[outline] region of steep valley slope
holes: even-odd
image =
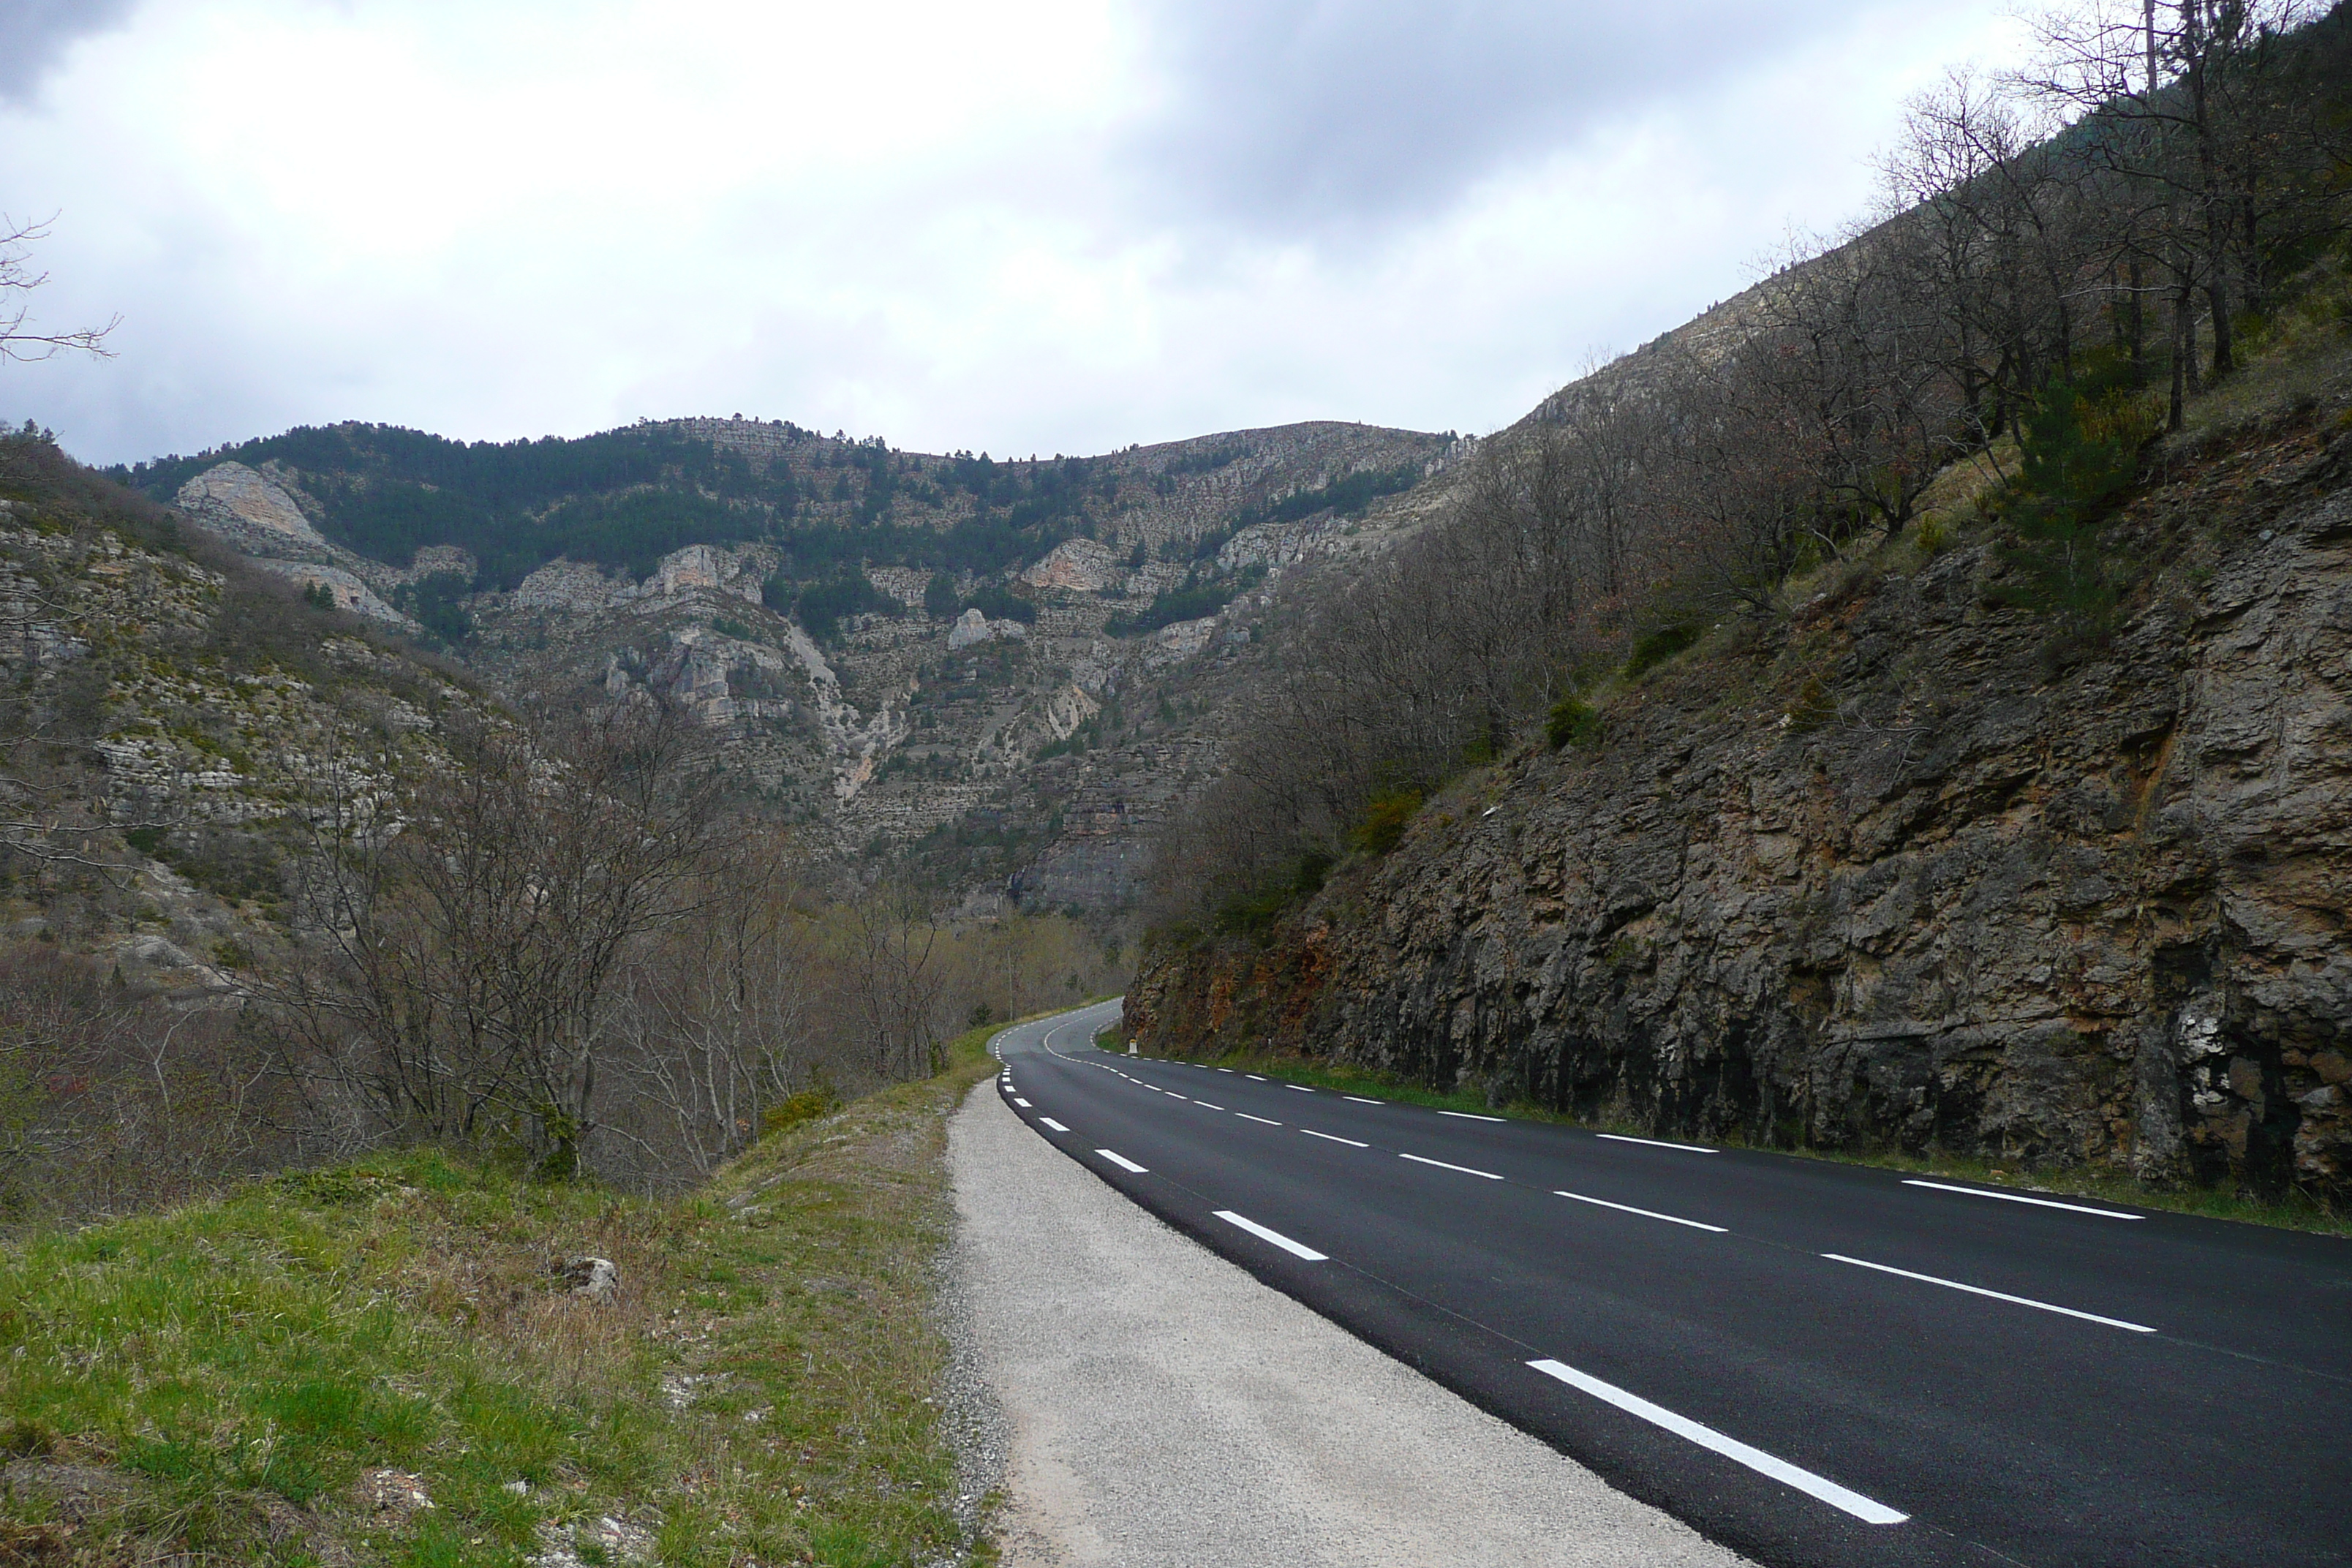
[[[2050,623],[2004,599],[1996,530],[1961,525],[1940,550],[1905,539],[1827,571],[1784,618],[1732,624],[1601,702],[1601,732],[1556,751],[1539,742],[1455,780],[1385,857],[1354,856],[1318,893],[1257,934],[1161,933],[1129,999],[1128,1026],[1154,1052],[1292,1052],[1675,1135],[1820,1148],[1943,1150],[2306,1193],[2340,1205],[2352,1182],[2352,369],[2339,351],[2323,395],[2170,442],[2110,533],[2110,549],[2142,570],[2132,612],[2103,648],[2053,661]]]

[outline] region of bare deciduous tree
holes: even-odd
[[[933,961],[940,932],[930,900],[909,880],[893,877],[851,905],[846,913],[844,960],[847,993],[865,1035],[877,1075],[883,1079],[921,1077],[939,1069],[941,1041],[940,1014],[943,977]]]
[[[697,918],[670,923],[632,956],[618,982],[616,1006],[607,1029],[612,1067],[632,1109],[628,1127],[614,1121],[610,1131],[633,1142],[656,1169],[678,1166],[701,1178],[758,1139],[770,1109],[814,1081],[810,1037],[817,1010],[816,931],[802,904],[797,848],[785,834],[769,832],[744,844],[716,870]]]
[[[2234,310],[2267,295],[2270,259],[2283,240],[2341,229],[2341,205],[2330,176],[2343,153],[2331,144],[2330,96],[2310,72],[2326,68],[2306,50],[2288,47],[2288,35],[2318,14],[2310,0],[2091,0],[2043,12],[2036,20],[2042,52],[2037,65],[2012,79],[2020,89],[2081,117],[2069,151],[2105,177],[2100,195],[2109,232],[2166,277],[2171,380],[2169,423],[2179,427],[2184,397],[2200,384],[2198,327],[2210,329],[2212,373],[2223,375],[2234,367]]]
[[[358,1095],[391,1135],[475,1141],[498,1129],[523,1138],[544,1170],[568,1172],[599,1123],[600,1071],[616,986],[634,945],[697,914],[709,896],[708,872],[724,835],[723,782],[692,719],[672,705],[640,699],[583,718],[549,745],[494,722],[453,727],[449,765],[397,803],[396,820],[362,802],[339,815],[305,892],[320,939],[313,966],[269,994],[311,1051],[302,1068]]]
[[[30,263],[32,247],[49,235],[46,222],[18,222],[0,214],[0,361],[37,361],[68,350],[106,357],[105,340],[121,322],[119,315],[101,327],[54,332],[37,331],[30,321],[28,295],[47,282],[47,274],[35,270]]]

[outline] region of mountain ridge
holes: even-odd
[[[677,697],[719,731],[748,786],[845,857],[913,847],[938,886],[961,898],[1078,909],[1108,920],[1134,903],[1150,832],[1217,752],[1216,708],[1172,698],[1202,668],[1238,655],[1286,574],[1365,549],[1428,511],[1426,480],[1477,449],[1462,438],[1328,420],[1221,432],[1095,456],[1015,459],[905,452],[770,421],[693,416],[625,426],[578,440],[465,444],[374,425],[314,426],[117,472],[306,593],[443,647],[499,689],[616,695],[636,687]]]

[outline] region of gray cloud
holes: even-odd
[[[1202,216],[1281,234],[1356,226],[1439,212],[1478,178],[1557,149],[1617,117],[1689,92],[1849,24],[1867,0],[1834,0],[1809,5],[1727,5],[1712,0],[1155,0],[1149,16],[1153,62],[1164,78],[1166,106],[1129,145],[1128,154]]]
[[[22,102],[33,97],[45,75],[76,39],[118,26],[126,21],[139,0],[0,0],[0,100]]]
[[[588,8],[557,0],[0,0],[0,194],[34,216],[65,212],[40,250],[42,319],[72,325],[123,317],[111,358],[0,367],[0,419],[37,418],[89,460],[129,460],[341,417],[388,420],[471,438],[585,432],[640,416],[739,409],[925,449],[1077,451],[1312,416],[1479,430],[1509,422],[1574,374],[1592,346],[1637,342],[1741,286],[1746,262],[1797,220],[1828,225],[1867,195],[1861,153],[1939,64],[1982,47],[1997,0],[1790,0],[1771,8],[1685,0],[1116,0],[1098,28],[1064,26],[1087,0],[1049,0],[1041,17],[910,50],[902,10],[796,2],[832,26],[827,70],[806,73],[785,104],[733,25],[798,36],[779,0],[617,0]],[[540,36],[583,18],[576,47],[541,48]],[[100,48],[74,39],[131,21]]]

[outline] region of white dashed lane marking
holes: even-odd
[[[1500,1181],[1505,1179],[1499,1174],[1401,1152],[1400,1158],[1409,1161],[1492,1180]]]
[[[1554,1194],[1579,1202],[1689,1227],[1715,1234],[1727,1234],[1726,1227],[1706,1224],[1630,1205],[1565,1191],[1557,1191]]]
[[[1108,1149],[1096,1149],[1095,1153],[1112,1163],[1132,1173],[1148,1173],[1146,1168]]]
[[[1709,1148],[1625,1135],[1601,1133],[1595,1135],[1603,1140],[1696,1152],[1712,1154],[1718,1151]]]
[[[1598,1379],[1549,1358],[1527,1363],[1533,1369],[1812,1497],[1870,1524],[1898,1524],[1909,1516]]]
[[[1906,1179],[1903,1184],[1977,1197],[1995,1199],[2121,1220],[2137,1220],[2145,1217],[2139,1215],[2091,1207],[2012,1193],[1990,1191],[1916,1179]]]
[[[1056,1132],[1067,1132],[1070,1129],[1051,1117],[1041,1117],[1040,1121],[1043,1125]]]
[[[1307,1135],[1345,1144],[1360,1149],[1370,1147],[1364,1142],[1303,1128],[1298,1130]]]
[[[1327,1255],[1305,1246],[1277,1232],[1229,1210],[1213,1211],[1216,1216],[1310,1263],[1327,1260]]]
[[[1822,1253],[1824,1258],[1891,1275],[2137,1333],[2155,1333],[2155,1328],[1912,1271],[1836,1254]]]

